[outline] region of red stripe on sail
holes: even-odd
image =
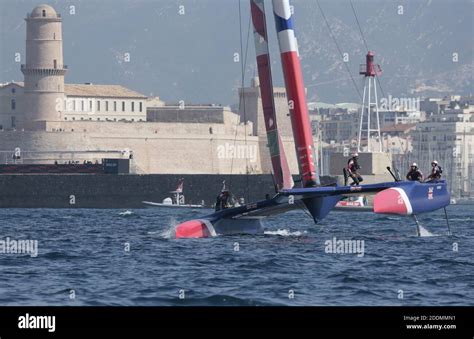
[[[289,106],[297,157],[300,169],[303,179],[304,186],[313,185],[318,182],[316,174],[313,156],[313,140],[307,107],[305,91],[300,62],[297,52],[287,52],[281,54],[282,63]]]

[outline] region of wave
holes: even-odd
[[[123,211],[118,214],[121,216],[129,216],[136,215],[133,211],[127,210],[125,211]]]
[[[176,228],[179,223],[177,219],[173,217],[171,217],[169,223],[165,225],[165,229],[155,230],[157,231],[151,231],[147,232],[147,234],[156,236],[163,239],[173,239],[175,238]]]
[[[268,231],[270,230],[264,231],[265,236],[266,235],[276,235],[286,237],[290,237],[294,236],[295,237],[299,237],[304,235],[308,232],[304,231],[302,232],[300,231],[293,231],[293,232],[287,229],[279,229],[275,231]]]

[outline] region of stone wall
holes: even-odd
[[[70,159],[70,154],[66,155],[66,160],[94,160],[98,157],[110,157],[109,151],[119,152],[127,149],[133,152],[132,169],[141,174],[171,174],[175,173],[196,174],[245,174],[247,165],[251,174],[267,174],[271,172],[271,165],[268,153],[266,137],[245,135],[245,125],[221,124],[174,123],[124,122],[102,122],[77,121],[73,122],[46,122],[46,131],[0,131],[0,151],[12,151],[18,146],[23,151],[88,151],[95,154],[77,154],[75,159]],[[298,174],[293,138],[282,137],[291,172]],[[251,133],[252,127],[250,123],[247,127],[247,133]],[[0,154],[0,162],[5,162],[4,155]],[[55,160],[52,155],[47,163],[51,163]]]
[[[160,202],[165,198],[170,196],[169,192],[175,189],[179,178],[185,178],[184,191],[186,203],[199,203],[203,200],[208,207],[213,204],[222,186],[222,181],[226,179],[226,185],[237,198],[243,198],[247,201],[263,200],[266,194],[274,195],[272,176],[268,175],[193,175],[181,174],[159,175],[105,175],[0,175],[0,208],[138,208],[143,207],[142,201],[149,201]],[[331,182],[332,178],[325,178],[326,182]]]

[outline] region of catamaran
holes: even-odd
[[[316,223],[324,219],[343,197],[375,194],[373,201],[373,213],[382,214],[411,215],[416,223],[417,235],[420,235],[420,226],[417,218],[418,214],[444,209],[449,231],[449,225],[445,207],[450,204],[450,197],[445,180],[423,183],[415,181],[399,181],[352,186],[321,186],[319,178],[315,170],[313,141],[306,100],[303,79],[289,0],[272,0],[274,14],[290,115],[301,181],[300,187],[295,188],[278,131],[275,109],[265,13],[264,0],[250,0],[258,72],[268,144],[277,191],[273,198],[215,212],[197,219],[183,222],[176,227],[175,234],[176,238],[202,238],[220,235],[239,234],[256,234],[263,233],[262,218],[297,209],[306,209]]]

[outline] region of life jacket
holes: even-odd
[[[348,173],[353,173],[357,171],[360,168],[357,162],[358,161],[353,158],[350,158],[347,164],[347,170],[350,172]]]
[[[442,168],[440,166],[436,165],[432,170],[431,175],[433,177],[441,177],[442,172]]]
[[[419,181],[421,179],[423,175],[420,170],[416,169],[417,170],[410,170],[407,176],[408,178],[409,176],[409,180],[415,181]]]

